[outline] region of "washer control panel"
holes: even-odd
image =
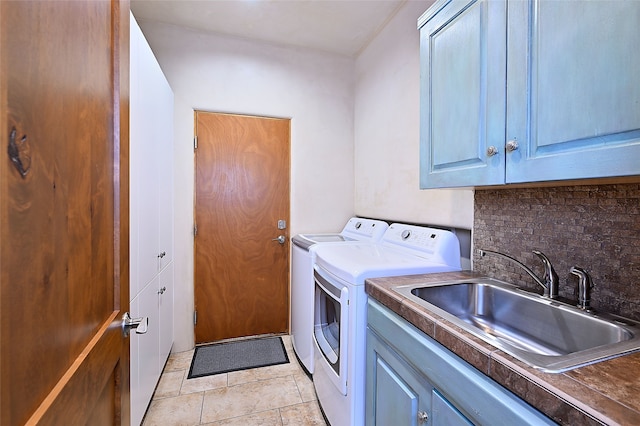
[[[379,240],[388,228],[388,224],[384,221],[378,220],[354,217],[349,220],[343,229],[342,233],[346,235],[357,236],[361,239],[369,239],[375,241]]]
[[[459,243],[456,236],[452,232],[445,230],[405,224],[393,223],[385,233],[382,239],[382,243],[394,244],[403,247],[426,253],[432,253],[444,251],[450,246],[454,245],[459,247]]]

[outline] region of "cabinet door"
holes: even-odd
[[[174,285],[174,262],[170,262],[159,275],[159,345],[160,367],[161,371],[170,353],[173,342],[173,307]]]
[[[430,397],[433,388],[372,331],[367,330],[367,369],[366,392],[366,425],[422,425],[428,416]]]
[[[132,297],[143,288],[157,275],[159,266],[159,208],[158,160],[157,131],[165,124],[156,120],[155,113],[158,103],[154,94],[158,83],[157,73],[159,68],[153,54],[135,20],[132,17],[131,32],[131,84],[130,107],[130,174],[132,214],[136,215],[132,220],[131,234],[136,234],[132,239],[132,262],[135,258],[136,264],[132,271],[137,271],[137,276],[132,276]]]
[[[130,344],[130,404],[131,408],[130,417],[132,425],[140,425],[149,402],[148,397],[142,389],[140,383],[139,359],[140,357],[140,340],[136,337],[131,339]],[[135,297],[130,303],[130,313],[135,317],[140,312],[139,303],[139,297]]]
[[[160,320],[158,312],[158,277],[156,276],[133,300],[130,307],[132,317],[148,317],[148,328],[146,334],[136,334],[136,344],[131,346],[131,365],[132,387],[131,391],[132,405],[132,424],[139,424],[151,399],[159,378],[163,364],[158,351],[160,335]],[[137,378],[134,386],[133,377]]]
[[[155,108],[153,112],[155,119],[157,135],[156,140],[157,148],[157,184],[159,188],[158,199],[159,252],[164,254],[160,259],[160,269],[162,269],[172,261],[174,257],[173,249],[174,245],[174,202],[173,139],[173,127],[174,95],[159,65],[155,62],[156,67],[154,88]]]
[[[418,417],[419,394],[407,384],[405,380],[399,375],[387,364],[383,358],[378,358],[376,362],[375,385],[375,423],[382,425],[401,424],[408,425],[415,424]]]
[[[421,80],[421,188],[484,185],[504,183],[504,168],[506,51],[506,5],[504,1],[466,0],[462,1],[441,1],[432,7],[420,18]],[[488,153],[489,147],[495,147],[494,155]]]
[[[508,8],[509,21],[507,79],[508,83],[507,138],[518,140],[519,149],[507,155],[506,182],[521,182],[629,175],[640,174],[640,56],[636,53],[640,44],[640,2],[636,1],[520,1],[510,2]]]
[[[368,328],[367,337],[367,370],[366,425],[418,425],[428,424],[435,426],[469,426],[473,424],[437,390],[432,386],[426,378],[414,369],[373,331]]]
[[[432,393],[432,400],[431,423],[432,426],[470,426],[474,425],[470,421],[436,390],[434,389]]]

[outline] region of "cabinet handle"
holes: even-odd
[[[494,146],[492,145],[487,148],[487,152],[486,152],[488,157],[491,157],[499,153],[498,149]]]
[[[164,258],[166,256],[166,252],[164,251],[160,253],[159,253],[158,257],[160,258]]]
[[[423,411],[419,411],[417,415],[417,418],[419,423],[423,423],[427,422],[428,418],[428,416],[427,412]]]
[[[165,290],[166,292],[166,285],[164,288],[163,286],[160,290],[159,288],[158,294],[162,294],[160,295],[164,294]]]
[[[516,140],[515,139],[513,140],[508,141],[505,147],[507,151],[508,152],[512,152],[517,150],[519,146]]]

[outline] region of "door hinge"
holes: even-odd
[[[197,311],[194,311],[193,319],[194,323],[194,326],[197,325]]]
[[[197,235],[198,230],[197,225],[194,225],[194,236],[198,236]]]
[[[197,137],[196,135],[194,138],[194,150],[196,150],[198,146],[198,142]]]

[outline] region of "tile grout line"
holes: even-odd
[[[203,424],[202,422],[202,418],[204,410],[204,399],[206,391],[203,391],[202,393],[201,391],[202,397],[200,408],[199,423],[197,424]]]
[[[278,408],[278,412],[280,420],[280,425],[284,425],[284,421],[281,408]]]
[[[186,379],[186,375],[187,377],[188,373],[186,369],[183,373],[183,377],[181,382],[179,391],[179,395],[182,395],[182,390],[184,386]]]
[[[305,403],[300,386],[297,379],[296,380],[295,374],[292,375],[297,391],[298,389],[298,394],[302,403]]]

